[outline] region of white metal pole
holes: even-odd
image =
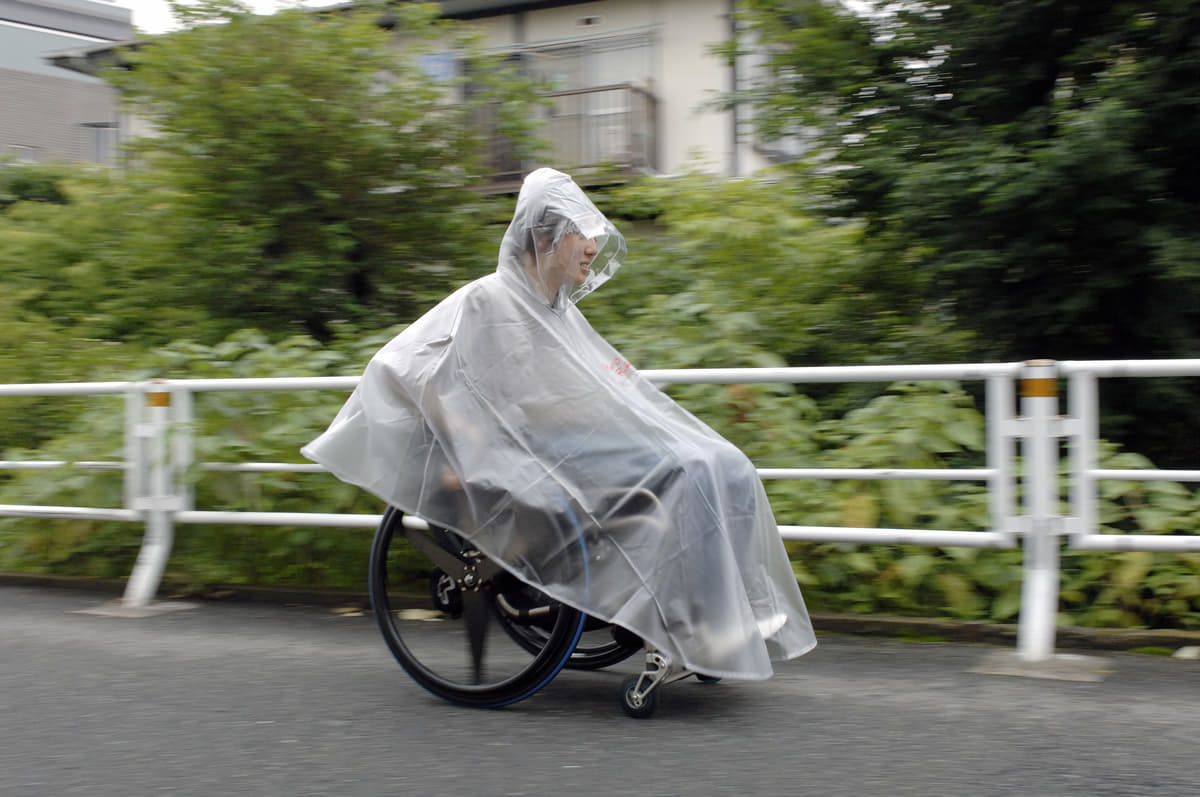
[[[193,392],[176,382],[171,385],[171,406],[170,415],[172,487],[179,498],[179,509],[194,510],[194,490],[190,479],[186,478],[194,464]]]
[[[1071,456],[1072,462],[1071,513],[1076,518],[1071,540],[1072,546],[1098,532],[1097,514],[1098,490],[1097,481],[1093,473],[1097,466],[1097,442],[1099,434],[1097,377],[1093,373],[1079,372],[1070,377],[1070,399],[1071,416],[1077,419],[1077,427],[1072,438]]]
[[[172,526],[171,515],[173,500],[167,437],[169,422],[170,394],[165,386],[152,383],[145,393],[145,421],[139,424],[138,435],[148,455],[149,477],[146,492],[139,503],[145,520],[145,531],[142,545],[125,591],[122,603],[127,607],[137,608],[149,605],[156,594],[172,545]]]
[[[1016,409],[1013,379],[1007,375],[994,375],[988,377],[986,384],[985,418],[987,439],[986,446],[986,464],[992,474],[988,480],[989,507],[992,529],[1006,535],[1011,539],[1014,529],[1015,461],[1013,439],[1007,432]],[[1010,543],[1010,547],[1015,547],[1015,543]]]
[[[142,406],[144,399],[142,392],[131,388],[125,395],[125,422],[123,456],[124,460],[123,505],[126,510],[134,510],[139,499],[144,493],[144,453],[138,431],[142,416]]]
[[[1058,413],[1056,369],[1053,360],[1028,361],[1023,375],[1021,406],[1026,425],[1022,447],[1024,455],[1024,502],[1030,522],[1024,540],[1024,575],[1018,635],[1018,656],[1025,661],[1043,661],[1053,658],[1059,587],[1059,540],[1055,523],[1058,498],[1057,471],[1057,442],[1052,424]]]

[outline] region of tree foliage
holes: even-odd
[[[534,95],[528,84],[482,55],[477,42],[465,32],[439,20],[435,4],[406,4],[383,21],[378,6],[320,13],[296,10],[258,18],[236,3],[214,2],[188,11],[185,30],[148,41],[127,56],[132,68],[109,73],[131,108],[152,125],[153,133],[134,146],[131,153],[142,181],[141,205],[153,212],[161,250],[173,257],[154,281],[159,290],[180,292],[213,315],[271,329],[293,328],[327,338],[335,321],[371,319],[383,325],[405,319],[465,274],[475,274],[480,234],[472,213],[478,201],[468,189],[484,182],[484,133],[496,129],[521,146]],[[464,91],[463,78],[443,77],[431,69],[451,57],[465,60],[471,88]]]
[[[869,247],[911,263],[929,305],[947,307],[957,326],[977,331],[977,355],[984,359],[1098,359],[1192,357],[1200,344],[1200,194],[1195,87],[1200,76],[1200,1],[1182,0],[1148,2],[1039,0],[999,3],[967,2],[859,3],[854,13],[840,3],[811,0],[746,0],[744,22],[747,38],[768,48],[764,83],[741,99],[752,103],[764,137],[797,136],[826,156],[837,177],[836,198],[843,213],[864,220]],[[1172,409],[1189,425],[1199,421],[1178,384],[1142,385],[1140,397],[1117,395],[1119,411]],[[1163,440],[1141,430],[1113,427],[1123,437],[1166,459]]]
[[[110,325],[106,303],[107,288],[96,279],[105,239],[112,239],[112,222],[91,203],[77,203],[82,195],[94,195],[107,180],[104,174],[56,166],[0,164],[0,340],[0,384],[103,380],[128,367],[133,355],[127,347],[100,334]],[[5,399],[0,405],[0,452],[9,447],[33,447],[65,430],[85,402],[68,398],[49,399],[29,397]]]
[[[634,224],[628,266],[606,287],[602,298],[583,307],[588,316],[638,364],[654,363],[654,367],[716,367],[754,364],[766,354],[774,364],[809,365],[912,362],[914,357],[953,358],[966,350],[964,338],[949,331],[936,312],[927,312],[918,295],[901,302],[889,285],[894,278],[907,279],[902,270],[877,261],[864,249],[862,224],[828,218],[825,179],[796,180],[769,173],[733,181],[694,171],[671,179],[641,179],[613,192],[607,203],[619,213],[653,212],[654,226],[649,233]]]

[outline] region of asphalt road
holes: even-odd
[[[770,682],[703,685],[690,679],[667,687],[654,718],[630,720],[618,709],[618,683],[634,664],[602,672],[565,672],[536,696],[506,710],[482,711],[452,707],[418,689],[390,658],[369,616],[338,614],[325,607],[222,602],[135,620],[78,613],[101,604],[105,596],[40,587],[0,586],[0,795],[12,795],[625,795],[922,795],[1199,795],[1200,777],[1196,740],[1200,729],[1200,662],[1109,651],[1103,681],[1081,682],[973,673],[996,648],[824,635],[813,654],[782,665]]]

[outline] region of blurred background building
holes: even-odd
[[[117,94],[106,82],[88,73],[63,69],[48,61],[46,55],[71,48],[105,46],[133,38],[131,11],[104,0],[0,0],[0,154],[22,161],[37,162],[57,161],[111,163],[115,156],[118,131]]]
[[[710,49],[732,38],[734,31],[734,0],[620,0],[509,2],[498,0],[446,0],[440,3],[444,17],[468,21],[482,29],[487,46],[547,85],[550,102],[535,133],[551,143],[551,149],[541,161],[585,176],[592,168],[611,176],[616,172],[669,174],[694,166],[715,174],[740,177],[768,164],[768,154],[756,147],[735,110],[718,108],[713,101],[745,80],[746,65],[730,64]],[[89,35],[97,38],[44,58],[41,75],[69,75],[111,103],[111,94],[99,91],[92,74],[117,54],[111,42],[99,40],[99,27]],[[492,190],[510,190],[534,164],[520,162],[498,137],[491,150]],[[85,0],[0,0],[0,9],[8,5],[98,7],[100,11],[120,12],[107,4]],[[451,51],[430,59],[425,68],[434,75],[463,69]],[[80,126],[100,120],[99,110],[75,123],[77,133],[98,128]],[[122,118],[123,134],[142,133],[136,119]],[[127,12],[123,12],[127,25],[104,30],[115,39],[129,33]],[[328,13],[357,5],[347,1],[313,10]],[[386,11],[379,20],[385,28],[389,22]]]
[[[735,111],[716,108],[715,98],[744,80],[745,64],[731,65],[711,51],[712,46],[729,41],[734,33],[734,0],[594,0],[590,2],[500,2],[496,0],[446,0],[440,4],[445,16],[473,21],[484,29],[488,46],[505,54],[530,76],[549,83],[551,103],[538,134],[553,143],[547,161],[573,171],[601,166],[634,172],[673,173],[697,163],[706,171],[733,176],[754,172],[768,162],[744,131]],[[527,170],[529,165],[507,161],[502,147],[493,152],[493,166],[498,182]]]

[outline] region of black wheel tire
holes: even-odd
[[[498,708],[529,697],[551,681],[566,664],[582,633],[586,617],[581,611],[559,605],[545,644],[522,670],[493,683],[465,683],[444,677],[422,662],[406,645],[389,599],[388,586],[388,552],[393,543],[407,538],[401,511],[388,507],[373,540],[369,566],[369,590],[374,617],[387,646],[405,672],[422,687],[438,697],[459,705],[482,708]]]
[[[655,711],[657,707],[658,694],[657,689],[653,690],[643,698],[640,704],[633,703],[632,694],[640,680],[640,676],[635,675],[627,678],[622,682],[620,698],[622,710],[627,716],[638,719],[645,719],[650,717]]]
[[[624,661],[636,653],[642,650],[642,645],[629,646],[619,640],[614,639],[594,646],[583,644],[577,645],[567,663],[566,668],[577,670],[596,670],[613,666]]]

